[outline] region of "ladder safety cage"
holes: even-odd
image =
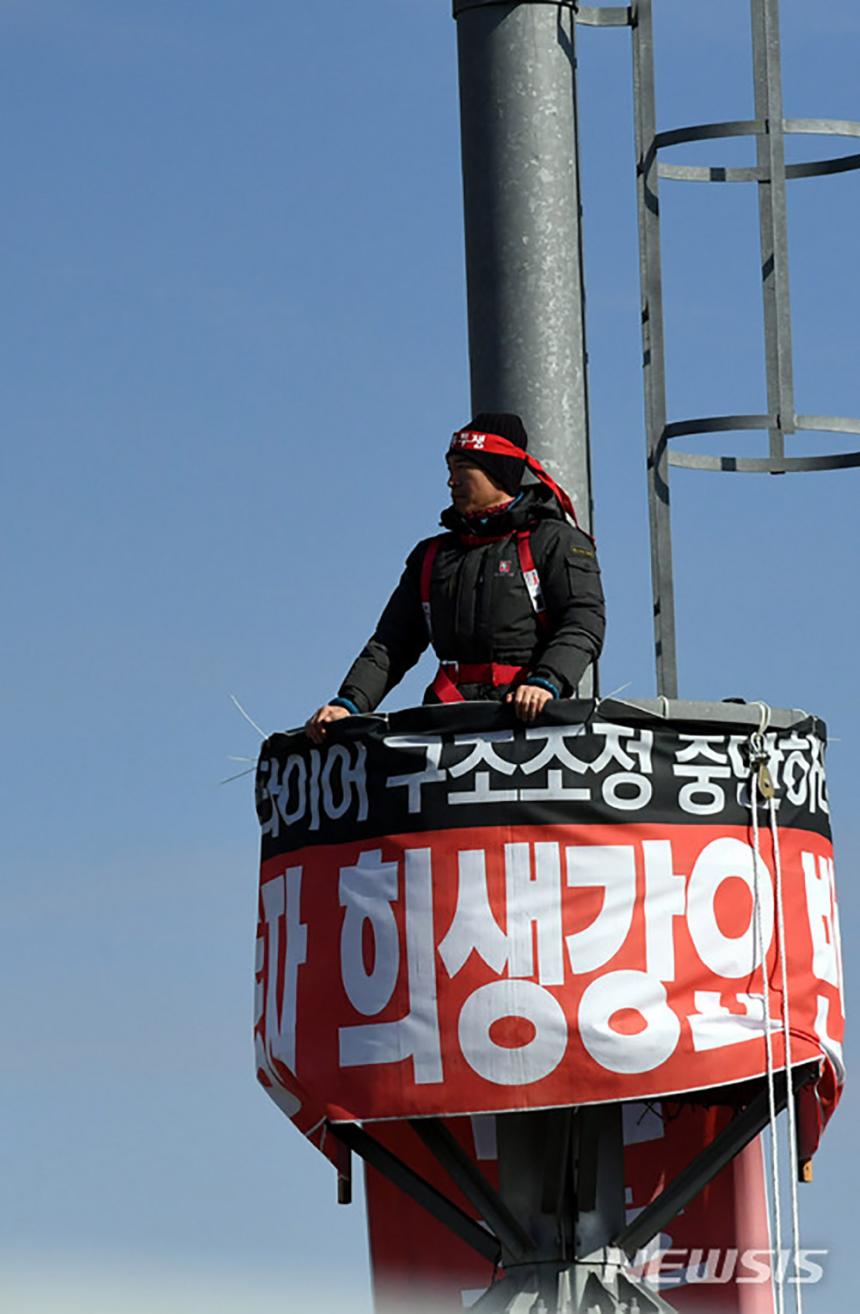
[[[783,117],[778,0],[750,0],[755,118],[684,126],[657,132],[652,0],[639,0],[628,8],[580,8],[576,21],[593,26],[629,26],[632,35],[645,410],[656,659],[659,692],[674,698],[678,693],[670,514],[669,467],[722,472],[779,474],[860,467],[860,451],[801,454],[787,450],[786,439],[800,432],[860,435],[860,418],[797,413],[794,394],[788,250],[786,181],[838,174],[860,169],[860,152],[787,165],[785,158],[786,133],[860,139],[860,123],[846,119]],[[662,282],[659,179],[683,182],[728,183],[752,182],[757,184],[767,400],[767,412],[702,416],[669,421],[666,411],[666,360]],[[680,144],[753,136],[756,144],[756,165],[748,167],[672,164],[661,158],[663,152]],[[748,430],[768,432],[767,454],[756,456],[719,455],[674,449],[670,444],[680,437]]]

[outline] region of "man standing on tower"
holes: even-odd
[[[521,720],[532,722],[550,699],[573,696],[586,668],[600,655],[605,627],[604,600],[593,540],[576,526],[572,501],[528,451],[527,435],[519,415],[483,412],[453,436],[447,455],[452,505],[442,513],[443,535],[421,541],[408,557],[403,575],[383,612],[374,633],[349,670],[336,697],[313,714],[305,728],[315,743],[324,740],[329,724],[343,716],[373,711],[431,643],[441,663],[425,695],[425,703],[489,700],[510,702]],[[521,486],[526,466],[537,478],[537,483]]]

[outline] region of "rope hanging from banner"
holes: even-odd
[[[771,1158],[772,1252],[778,1257],[774,1281],[776,1300],[776,1314],[785,1314],[783,1273],[780,1260],[782,1231],[781,1211],[780,1162],[777,1128],[777,1111],[775,1091],[773,1046],[771,1030],[770,985],[767,961],[767,946],[764,942],[762,910],[762,872],[763,862],[760,846],[760,831],[758,817],[759,777],[762,766],[766,764],[766,757],[762,759],[763,733],[759,730],[750,735],[750,803],[753,844],[754,924],[754,955],[761,960],[763,1012]]]
[[[783,884],[776,797],[772,795],[768,802],[769,818],[774,858],[776,921],[779,946],[782,999],[782,1018],[785,1053],[785,1068],[787,1081],[792,1073],[789,986],[785,925],[783,901]],[[802,1314],[802,1286],[799,1281],[800,1241],[798,1190],[799,1170],[795,1100],[792,1096],[788,1100],[788,1123],[792,1233],[792,1255],[794,1274],[795,1307],[798,1314]]]
[[[764,735],[770,723],[770,707],[760,702],[761,716],[758,728],[750,735],[750,801],[754,872],[754,912],[756,953],[761,955],[771,1154],[771,1176],[774,1252],[777,1258],[775,1281],[778,1314],[785,1314],[784,1272],[781,1261],[782,1249],[782,1219],[780,1157],[774,1078],[774,1068],[769,990],[770,980],[767,965],[767,949],[763,941],[761,887],[762,863],[758,810],[760,795],[767,808],[774,863],[774,881],[775,929],[780,966],[781,1018],[788,1113],[789,1165],[795,1305],[797,1314],[802,1314],[802,1293],[799,1278],[800,1243],[799,1209],[797,1187],[799,1173],[795,1102],[791,1086],[791,1041],[789,983],[783,893],[784,889],[777,812],[778,802],[768,763],[769,754]]]

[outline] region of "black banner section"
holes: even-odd
[[[525,824],[679,823],[749,825],[752,726],[671,720],[616,702],[600,705],[565,700],[550,705],[536,725],[524,726],[508,708],[490,703],[411,709],[385,717],[355,716],[336,722],[324,747],[314,747],[302,732],[271,735],[263,744],[257,770],[257,808],[263,836],[263,860],[304,847],[427,830]],[[825,728],[811,716],[763,735],[768,765],[762,783],[774,786],[783,823],[830,837],[824,765]]]

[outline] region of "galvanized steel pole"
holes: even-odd
[[[669,480],[669,454],[666,436],[666,378],[660,230],[659,176],[656,147],[656,108],[651,0],[636,0],[633,29],[633,67],[637,165],[637,200],[640,254],[642,355],[646,427],[647,463],[654,634],[658,694],[674,699],[678,697],[678,681]]]
[[[579,185],[574,8],[570,0],[502,3],[497,0],[453,0],[458,36],[471,388],[473,409],[521,413],[529,432],[531,449],[572,495],[583,528],[592,524]]]

